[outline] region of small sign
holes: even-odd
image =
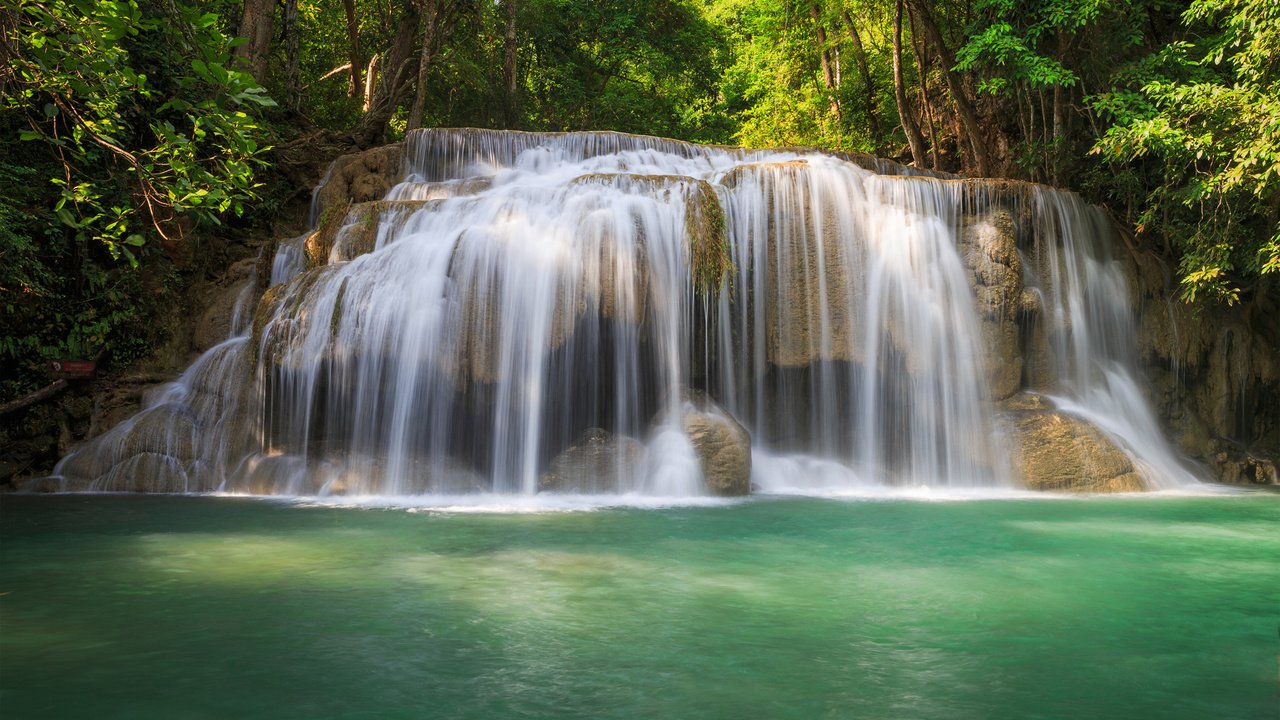
[[[96,372],[96,360],[64,359],[48,360],[50,372],[56,377],[64,379],[71,379],[92,378]]]

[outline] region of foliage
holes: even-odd
[[[819,5],[820,20],[828,41],[826,51],[841,70],[837,88],[825,88],[820,69],[820,47],[815,41],[817,28],[811,18],[810,4],[788,0],[720,0],[712,5],[708,15],[722,27],[732,50],[733,63],[726,68],[721,85],[726,109],[739,124],[735,139],[740,144],[756,147],[785,146],[815,146],[867,152],[884,152],[903,142],[900,132],[882,133],[877,128],[896,128],[897,120],[892,104],[888,40],[890,28],[885,4],[872,2]],[[855,56],[840,9],[849,10],[860,19],[856,30],[864,35],[873,96],[879,99],[869,111],[862,99],[869,89],[854,70]]]
[[[3,21],[4,64],[0,68],[0,177],[9,190],[0,201],[0,286],[4,292],[5,333],[0,338],[0,355],[9,376],[30,383],[40,358],[65,354],[90,355],[110,344],[122,358],[146,346],[149,317],[174,285],[172,260],[184,254],[183,239],[197,228],[216,223],[227,213],[240,214],[255,195],[254,168],[261,163],[263,133],[253,113],[273,103],[253,79],[230,63],[231,41],[221,33],[217,16],[176,0],[18,0]]]
[[[257,129],[245,108],[273,104],[249,75],[230,66],[230,45],[217,28],[217,15],[197,13],[196,8],[157,2],[154,16],[144,15],[136,0],[24,0],[18,4],[19,24],[9,41],[14,48],[4,109],[24,114],[28,127],[21,132],[22,140],[42,142],[57,155],[63,172],[50,180],[61,189],[54,211],[58,220],[84,240],[103,243],[114,258],[122,255],[134,263],[132,248],[142,247],[149,232],[164,238],[182,230],[174,225],[180,218],[212,222],[229,209],[241,215],[244,201],[253,197],[253,165],[259,152]]]
[[[1196,42],[1175,42],[1133,71],[1129,85],[1098,96],[1093,103],[1114,122],[1093,150],[1110,164],[1122,165],[1148,158],[1156,161],[1149,191],[1139,207],[1138,228],[1167,234],[1178,242],[1184,296],[1189,302],[1205,296],[1232,304],[1239,301],[1242,283],[1280,270],[1280,84],[1276,84],[1280,55],[1280,9],[1267,0],[1195,0],[1183,16],[1187,25],[1203,33]]]

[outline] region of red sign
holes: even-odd
[[[67,379],[78,378],[92,378],[96,371],[96,360],[60,359],[48,361],[51,373],[56,377]]]

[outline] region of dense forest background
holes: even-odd
[[[557,131],[603,129],[747,146],[811,146],[881,155],[920,167],[969,175],[1025,179],[1070,188],[1109,208],[1138,244],[1159,248],[1178,269],[1183,301],[1245,304],[1270,291],[1280,256],[1280,2],[1262,0],[434,0],[3,0],[0,27],[0,402],[40,386],[47,357],[91,357],[108,347],[118,364],[146,353],[158,333],[153,319],[201,267],[208,237],[262,232],[295,189],[282,166],[386,142],[415,127],[464,126]]]

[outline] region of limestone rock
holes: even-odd
[[[424,491],[433,494],[474,494],[491,490],[489,479],[470,466],[453,458],[447,458],[442,462],[428,462],[420,474],[424,482]]]
[[[781,367],[802,367],[821,360],[861,361],[863,352],[859,309],[863,295],[859,270],[862,257],[839,233],[846,222],[837,215],[848,206],[847,198],[838,196],[838,189],[809,181],[810,168],[806,161],[743,164],[730,171],[721,182],[738,194],[751,193],[744,201],[767,203],[768,211],[760,216],[769,218],[768,227],[752,227],[742,241],[765,247],[765,256],[755,259],[755,272],[765,274],[766,356],[769,363]]]
[[[201,353],[230,338],[232,334],[237,303],[250,284],[246,280],[234,285],[218,290],[207,308],[197,321],[192,333],[192,349]]]
[[[1012,213],[1004,207],[996,207],[981,215],[967,219],[959,240],[965,265],[970,272],[981,322],[982,344],[988,384],[994,399],[1000,400],[1015,394],[1022,384],[1023,359],[1019,351],[1019,314],[1026,304],[1022,279],[1022,266],[1017,247],[1017,235]]]
[[[92,489],[96,491],[117,492],[177,493],[196,491],[190,486],[187,475],[182,465],[170,456],[149,452],[142,452],[117,464],[102,478],[93,484]]]
[[[1076,492],[1133,492],[1147,489],[1146,483],[1136,471],[1129,457],[1103,433],[1091,424],[1077,417],[1059,411],[1043,409],[1014,411],[1012,420],[1013,456],[1015,468],[1026,486],[1031,489]]]
[[[695,397],[695,401],[687,402],[681,424],[699,459],[707,492],[719,496],[742,496],[750,493],[751,458],[751,438],[746,429],[725,411],[707,399]]]
[[[253,299],[245,296],[253,283],[258,259],[248,258],[232,265],[220,281],[205,292],[203,296],[211,298],[192,329],[192,350],[203,352],[231,337],[233,333],[242,330],[241,325],[249,312],[249,302]],[[238,317],[242,313],[245,317]]]
[[[1131,302],[1137,311],[1137,345],[1142,360],[1151,369],[1154,408],[1182,450],[1207,463],[1221,482],[1256,482],[1252,477],[1258,466],[1247,463],[1245,456],[1269,457],[1280,452],[1280,296],[1274,284],[1258,288],[1251,299],[1236,307],[1180,301],[1174,270],[1154,252],[1135,242],[1123,256],[1131,283]]]
[[[644,461],[646,449],[642,443],[631,437],[617,435],[598,428],[592,428],[583,433],[571,446],[557,455],[539,480],[538,491],[581,493],[616,493],[633,487]]]
[[[1258,454],[1248,453],[1234,449],[1225,449],[1214,454],[1210,463],[1220,481],[1228,484],[1249,485],[1280,485],[1280,465],[1275,458],[1267,457]]]
[[[122,443],[123,454],[127,456],[139,453],[157,453],[175,458],[184,466],[194,460],[194,446],[198,423],[189,411],[176,405],[162,405],[143,412],[137,416],[127,430]]]
[[[366,151],[342,156],[334,161],[324,182],[315,192],[315,201],[321,212],[322,218],[328,208],[344,209],[348,204],[381,200],[401,177],[404,148],[404,143],[396,143]]]

